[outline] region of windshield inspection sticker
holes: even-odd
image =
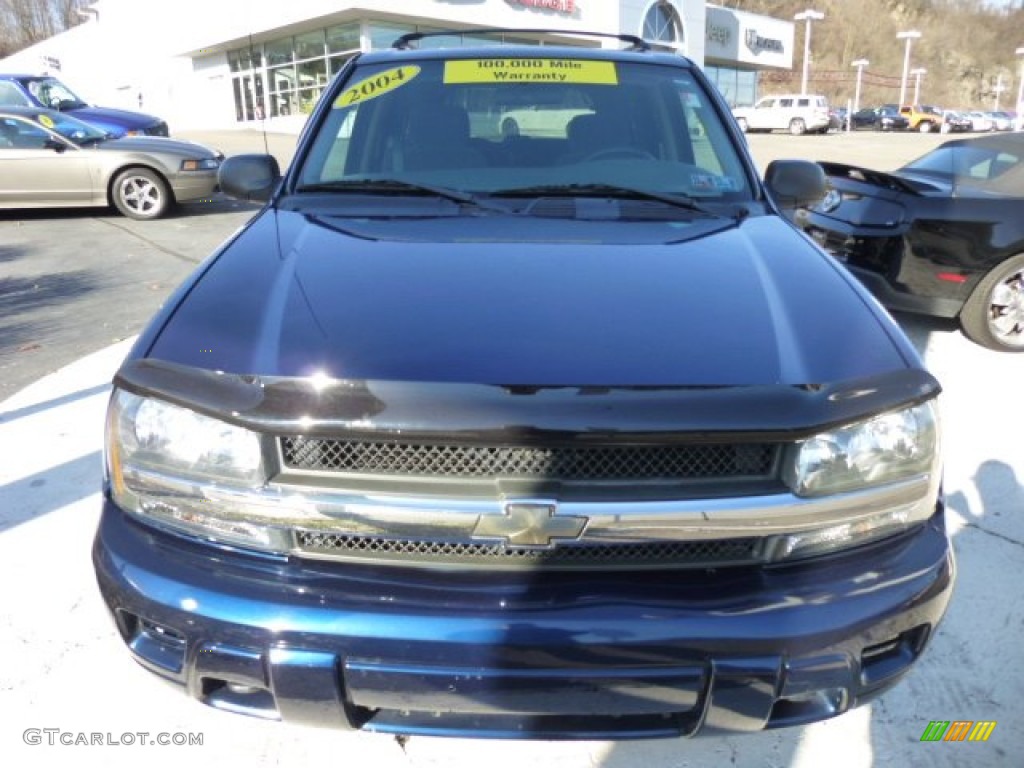
[[[342,108],[366,101],[394,90],[411,81],[420,73],[420,66],[405,66],[384,71],[360,81],[345,90],[334,102],[334,108]]]
[[[617,72],[614,62],[527,58],[523,59],[494,58],[490,59],[454,60],[445,62],[444,84],[520,82],[539,83],[543,82],[618,85]]]

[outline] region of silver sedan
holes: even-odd
[[[127,217],[143,220],[156,218],[164,214],[177,202],[209,198],[216,189],[218,168],[223,158],[221,154],[199,144],[158,137],[133,137],[113,139],[103,132],[75,118],[57,111],[27,107],[0,107],[0,208],[23,208],[101,206],[113,205]]]

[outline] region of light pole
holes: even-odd
[[[1007,89],[1003,84],[1002,79],[1002,73],[999,73],[997,77],[997,82],[994,88],[994,98],[993,111],[999,111],[1000,94]]]
[[[825,14],[815,10],[808,9],[795,15],[794,20],[806,22],[804,47],[803,66],[801,88],[801,94],[806,94],[807,90],[809,69],[810,49],[811,25],[813,21],[819,21],[825,19]]]
[[[910,60],[910,56],[912,41],[921,37],[921,32],[917,30],[910,30],[897,33],[897,39],[906,40],[905,51],[899,103],[900,108],[905,105],[907,80]]]
[[[917,104],[919,103],[920,86],[922,77],[928,71],[924,68],[916,68],[910,71],[910,74],[915,76],[914,98],[912,103]]]
[[[852,109],[854,113],[858,112],[861,93],[862,76],[864,68],[869,65],[870,62],[866,59],[860,59],[853,61],[851,65],[857,68],[854,103]]]
[[[1015,54],[1019,57],[1022,57],[1020,70],[1018,92],[1017,104],[1016,108],[1017,118],[1016,130],[1020,131],[1024,130],[1024,46],[1016,48]]]

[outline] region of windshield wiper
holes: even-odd
[[[296,188],[297,193],[316,192],[362,192],[392,194],[409,194],[432,195],[462,204],[487,210],[509,212],[503,208],[487,206],[473,194],[449,188],[396,179],[380,179],[342,179],[333,181],[302,185]]]
[[[588,184],[564,184],[544,185],[498,190],[490,193],[494,196],[530,197],[535,196],[545,197],[560,196],[572,197],[577,196],[600,196],[617,198],[658,201],[670,206],[691,210],[716,218],[728,218],[722,214],[707,208],[692,197],[666,194],[623,186],[600,183],[590,183]]]

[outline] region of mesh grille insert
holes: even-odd
[[[671,541],[610,544],[564,544],[548,549],[537,549],[506,547],[496,543],[401,539],[315,531],[298,530],[295,535],[299,548],[306,553],[343,559],[358,559],[370,561],[394,561],[405,564],[477,564],[481,566],[526,566],[549,565],[580,568],[613,567],[719,566],[757,562],[757,538],[748,538],[702,541]]]
[[[766,477],[771,474],[777,449],[771,444],[559,446],[511,446],[397,442],[288,437],[281,439],[284,464],[290,469],[364,474],[468,478],[557,479],[570,481],[591,480],[665,480]]]

